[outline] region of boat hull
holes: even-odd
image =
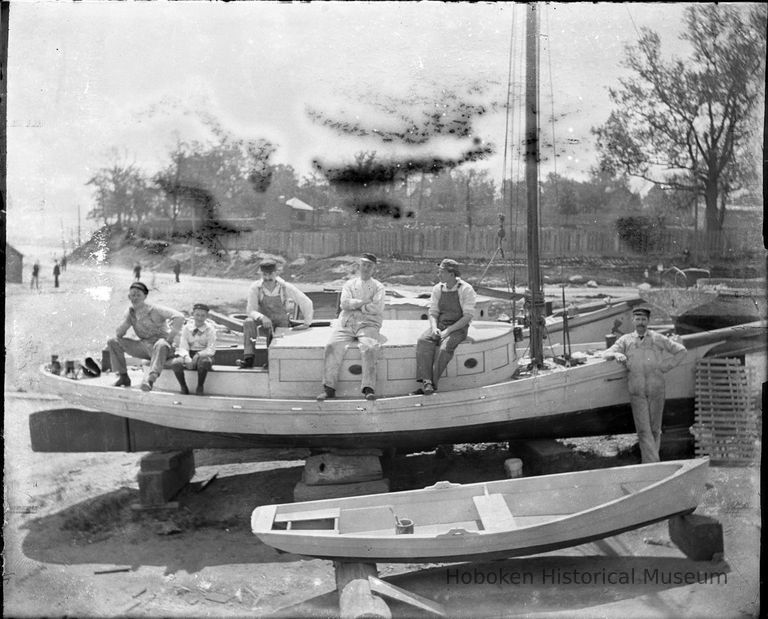
[[[369,401],[355,396],[318,402],[313,398],[271,398],[229,395],[194,396],[159,389],[146,393],[136,388],[111,387],[114,377],[103,375],[99,378],[74,380],[52,374],[41,367],[41,381],[45,389],[56,393],[76,407],[113,414],[123,418],[185,431],[252,438],[263,443],[296,446],[343,447],[411,447],[460,442],[489,442],[539,436],[577,436],[632,431],[626,371],[622,365],[593,355],[582,365],[567,367],[558,365],[491,384],[441,391],[431,396],[399,395]],[[667,375],[667,411],[675,410],[685,415],[693,410],[695,363],[717,344],[728,339],[729,332],[691,335],[686,360]],[[241,380],[252,380],[258,372],[230,370],[210,372],[206,384],[215,379],[225,380],[224,373],[239,375]],[[764,343],[764,326],[746,333]],[[133,381],[141,381],[142,370],[132,370]]]
[[[378,562],[435,562],[477,560],[528,555],[573,546],[613,535],[694,510],[704,494],[708,464],[707,458],[666,462],[463,485],[441,484],[422,490],[258,507],[253,512],[251,522],[253,532],[263,542],[285,552],[334,560]],[[414,523],[412,534],[398,534],[395,521],[406,518]]]

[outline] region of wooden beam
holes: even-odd
[[[369,618],[392,619],[391,611],[383,599],[373,594],[369,580],[370,577],[379,577],[375,563],[354,563],[334,561],[337,590],[339,594],[339,602],[340,618],[345,619],[355,619],[363,617]]]
[[[448,615],[444,607],[438,603],[434,601],[381,580],[373,576],[369,576],[368,580],[372,591],[378,594],[415,607],[441,617],[447,617]]]

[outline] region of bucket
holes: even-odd
[[[522,342],[523,340],[523,328],[519,326],[517,326],[513,328],[513,334],[515,343],[516,342]]]
[[[414,531],[414,524],[412,520],[407,518],[401,518],[396,524],[396,534],[400,535],[403,534],[412,534]]]
[[[617,335],[613,334],[608,334],[606,335],[605,336],[605,343],[606,349],[609,348],[614,345],[617,339]]]

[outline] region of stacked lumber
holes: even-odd
[[[738,359],[720,358],[698,360],[696,367],[695,390],[695,423],[691,430],[695,439],[695,456],[709,456],[714,461],[733,463],[752,463],[757,453],[757,441],[759,437],[757,399],[754,368],[743,366]]]

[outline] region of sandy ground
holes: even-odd
[[[47,281],[39,294],[19,284],[6,286],[4,609],[5,616],[335,616],[338,611],[332,563],[279,553],[260,543],[250,532],[248,517],[256,505],[290,500],[294,484],[299,480],[305,452],[284,450],[196,451],[196,482],[179,497],[181,508],[175,512],[149,514],[131,509],[138,500],[137,475],[141,454],[107,453],[48,454],[31,452],[27,416],[36,410],[58,407],[60,402],[38,392],[34,369],[54,352],[64,358],[96,357],[125,307],[131,271],[115,267],[86,268],[72,264],[62,278],[62,287],[55,291]],[[713,516],[723,524],[726,556],[718,562],[690,562],[670,541],[666,522],[564,551],[485,564],[435,565],[378,565],[382,578],[444,604],[452,616],[611,617],[734,617],[759,616],[759,465],[747,467],[711,467],[709,487],[698,513]],[[459,482],[503,478],[504,446],[490,445],[459,450],[441,459],[430,453],[396,458],[389,473],[393,490],[426,486],[441,478]],[[196,300],[230,308],[244,302],[248,281],[185,277],[176,285],[170,275],[157,275],[151,300],[186,309]],[[600,459],[598,466],[622,465],[629,456],[625,453]],[[408,606],[390,603],[394,616],[422,616]],[[194,491],[215,474],[216,478],[201,492]]]

